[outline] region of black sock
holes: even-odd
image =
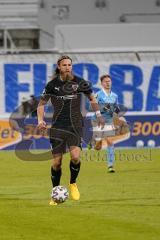
[[[61,172],[62,174],[61,168],[58,170],[54,170],[51,166],[51,176],[52,186],[54,187],[59,185],[60,184]]]
[[[80,169],[81,162],[77,163],[79,164],[74,164],[71,160],[70,162],[70,170],[71,174],[70,183],[71,184],[76,182],[76,179],[79,173]]]

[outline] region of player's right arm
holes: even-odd
[[[44,130],[42,129],[46,129],[46,122],[44,120],[44,107],[47,102],[46,100],[40,99],[37,110],[38,124],[38,128]]]
[[[38,124],[38,128],[42,130],[45,129],[46,129],[46,122],[44,120],[44,116],[45,110],[44,112],[44,107],[48,101],[51,95],[50,88],[49,84],[48,83],[44,90],[41,96],[37,109]]]

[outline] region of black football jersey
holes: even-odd
[[[59,127],[64,128],[68,126],[77,126],[77,127],[82,125],[82,117],[80,109],[81,105],[81,93],[88,95],[92,94],[91,84],[83,79],[79,78],[80,77],[74,76],[73,80],[62,81],[59,76],[57,76],[47,84],[42,94],[41,98],[47,100],[47,101],[50,99],[54,109],[52,110],[54,111],[53,118],[53,125]]]

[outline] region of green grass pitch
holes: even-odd
[[[117,150],[116,155],[116,173],[108,173],[104,159],[102,159],[103,155],[98,156],[97,152],[89,151],[82,156],[82,165],[80,175],[77,181],[81,195],[80,201],[76,202],[70,199],[64,203],[57,206],[48,206],[51,190],[50,173],[50,161],[22,161],[16,157],[14,151],[0,153],[0,240],[7,240],[73,240],[92,240],[96,239],[115,240],[160,240],[160,234],[160,149],[152,149],[151,152],[146,149],[142,150],[138,158],[136,156],[140,153],[136,150]],[[69,176],[69,157],[67,154],[63,161],[63,173],[61,181],[61,185],[68,186]]]

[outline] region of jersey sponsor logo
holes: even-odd
[[[56,95],[57,99],[61,99],[65,100],[70,99],[77,99],[77,95],[65,95],[63,96],[57,96]]]
[[[2,149],[17,143],[21,141],[22,137],[21,133],[17,131],[14,130],[10,125],[9,120],[0,120],[0,149]]]
[[[76,90],[77,92],[78,87],[78,84],[74,84],[73,86],[72,84],[72,87],[75,93]]]
[[[55,90],[59,91],[60,87],[55,87]]]
[[[74,83],[73,83],[70,81],[69,81],[65,83],[63,87],[63,90],[64,94],[69,95],[74,93],[72,92],[76,92],[79,86],[78,84]]]

